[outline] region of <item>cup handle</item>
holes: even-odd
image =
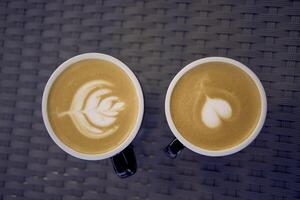
[[[127,147],[122,151],[111,158],[112,164],[116,174],[121,178],[126,178],[136,173],[137,169],[137,164],[135,154],[132,145],[130,145]]]
[[[184,145],[176,138],[174,138],[170,143],[169,145],[164,148],[164,151],[169,158],[174,159],[177,157],[184,148]]]

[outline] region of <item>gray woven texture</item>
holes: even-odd
[[[224,200],[228,199],[259,200],[287,200],[300,198],[300,119],[299,97],[300,85],[300,2],[291,0],[267,1],[245,0],[201,0],[197,1],[185,0],[172,1],[94,0],[79,1],[63,0],[18,0],[6,1],[0,0],[0,195],[0,199],[52,199],[65,200],[76,199],[165,200],[169,199],[196,200]],[[106,53],[118,58],[127,64],[139,77],[145,93],[145,117],[139,141],[134,142],[139,168],[135,175],[127,179],[120,179],[114,174],[110,160],[97,161],[93,162],[76,159],[60,150],[48,136],[41,117],[41,96],[47,80],[60,63],[73,56],[84,52],[97,52]],[[239,60],[250,67],[262,81],[268,97],[268,116],[263,129],[257,139],[246,149],[236,154],[220,158],[212,158],[199,155],[185,149],[178,159],[170,160],[163,155],[162,149],[173,136],[167,125],[164,114],[164,99],[167,88],[172,78],[183,66],[192,61],[206,56],[225,56]]]

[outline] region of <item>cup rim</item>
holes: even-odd
[[[93,53],[88,53],[80,54],[76,56],[72,57],[65,61],[57,67],[55,71],[52,73],[45,86],[42,98],[42,115],[44,123],[48,133],[52,139],[62,150],[71,155],[77,158],[85,160],[100,160],[108,158],[113,156],[117,154],[127,147],[133,140],[136,136],[141,126],[142,121],[144,113],[144,101],[142,89],[140,84],[134,73],[132,72],[130,68],[118,59],[106,54],[99,53],[95,53],[91,52]],[[64,144],[55,134],[49,121],[47,108],[49,92],[54,82],[59,75],[73,64],[77,62],[86,59],[96,59],[108,61],[114,64],[125,72],[129,77],[133,83],[138,97],[139,107],[138,115],[136,125],[127,138],[117,147],[107,152],[99,154],[88,154],[79,152]]]
[[[219,156],[224,156],[228,155],[233,154],[243,149],[249,145],[257,136],[261,130],[265,121],[267,110],[267,101],[265,91],[262,84],[258,78],[253,71],[240,62],[230,58],[222,57],[207,57],[205,58],[199,59],[192,62],[187,65],[176,74],[169,85],[165,99],[165,113],[168,124],[171,130],[174,135],[184,146],[197,153],[203,155],[216,157]],[[175,126],[171,116],[170,105],[171,96],[174,88],[181,77],[189,71],[194,68],[201,64],[207,63],[209,62],[223,62],[231,64],[241,69],[248,74],[255,83],[258,89],[260,94],[261,104],[261,108],[260,117],[258,122],[255,128],[251,134],[242,142],[236,146],[229,148],[221,150],[208,150],[197,146],[191,143],[182,136]]]

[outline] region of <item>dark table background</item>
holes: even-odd
[[[0,0],[0,195],[0,199],[60,199],[64,200],[77,199],[165,200],[169,199],[196,200],[224,200],[228,199],[247,200],[288,200],[300,198],[300,101],[299,97],[300,85],[300,2],[291,0],[227,0],[203,0],[195,1],[189,0],[167,1],[159,0],[151,1],[115,0],[14,0],[10,1]],[[127,64],[137,75],[144,89],[146,104],[142,134],[135,144],[139,170],[132,178],[121,180],[114,173],[109,159],[95,162],[79,160],[68,155],[58,148],[47,134],[41,116],[41,97],[46,81],[59,64],[72,56],[87,52],[100,52],[109,54],[118,58]],[[263,129],[257,139],[246,149],[236,154],[220,158],[212,158],[199,155],[185,149],[178,159],[170,160],[163,155],[162,148],[172,139],[172,134],[167,125],[164,114],[164,99],[167,88],[172,78],[183,66],[191,61],[208,56],[224,56],[236,59],[249,66],[263,82],[268,99],[268,115]]]

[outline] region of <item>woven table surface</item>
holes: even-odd
[[[228,199],[245,200],[283,200],[300,199],[300,94],[300,2],[291,0],[194,0],[165,1],[161,0],[145,1],[121,0],[86,0],[82,1],[60,0],[0,0],[0,7],[0,199],[51,199],[66,200],[73,199],[168,200],[224,200]],[[143,87],[145,98],[145,116],[140,135],[134,142],[138,165],[138,173],[127,179],[120,179],[115,174],[109,159],[98,161],[87,161],[76,159],[62,151],[50,138],[44,126],[41,114],[41,98],[44,87],[51,73],[65,60],[75,55],[87,52],[97,52],[109,54],[123,61],[135,72]],[[265,88],[268,99],[268,112],[266,122],[258,138],[248,147],[242,151],[230,156],[215,158],[198,155],[187,149],[175,160],[168,159],[163,153],[162,148],[169,143],[173,136],[167,125],[164,113],[164,98],[170,81],[181,68],[194,60],[208,56],[224,56],[238,60],[250,67],[260,78]]]

